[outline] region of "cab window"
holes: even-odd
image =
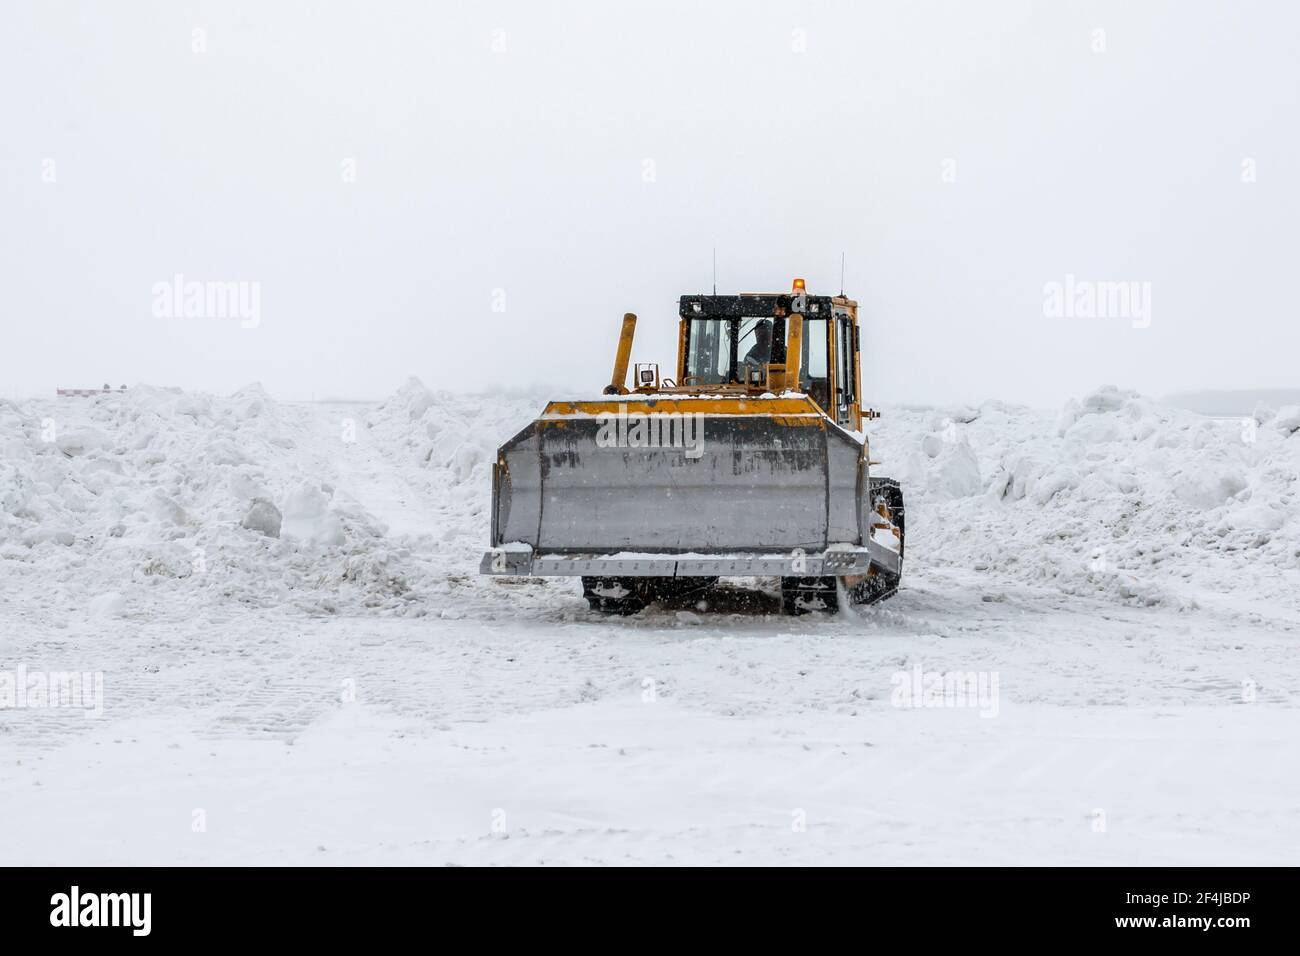
[[[717,385],[729,382],[734,361],[733,354],[733,324],[727,321],[712,319],[692,319],[687,330],[688,342],[685,384],[698,385]]]
[[[812,397],[823,410],[830,410],[828,345],[829,343],[827,319],[811,319],[805,318],[803,324],[803,333],[801,366],[799,379],[800,389]]]

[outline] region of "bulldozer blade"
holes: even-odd
[[[864,441],[831,422],[807,398],[693,398],[550,403],[543,415],[500,448],[494,479],[492,545],[528,545],[535,553],[562,554],[664,553],[709,555],[729,552],[822,551],[836,544],[865,545],[869,540],[872,515],[865,493],[868,483]]]

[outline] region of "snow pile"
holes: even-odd
[[[478,396],[429,391],[417,378],[412,378],[364,419],[370,435],[408,479],[418,484],[436,506],[441,545],[474,556],[474,565],[488,545],[488,509],[490,505],[491,471],[498,447],[538,416],[547,400],[539,396]]]
[[[91,399],[0,402],[0,601],[34,614],[50,609],[109,618],[159,613],[159,598],[174,594],[183,608],[228,602],[320,612],[508,616],[536,607],[581,614],[581,602],[556,600],[572,581],[508,588],[476,572],[488,539],[491,470],[497,447],[541,413],[547,395],[477,396],[431,391],[414,378],[386,400],[371,406],[278,403],[255,385],[226,398],[148,387]],[[907,502],[909,571],[944,565],[1135,603],[1182,607],[1243,588],[1294,609],[1300,600],[1300,519],[1296,514],[1296,483],[1300,470],[1300,408],[1258,409],[1251,419],[1217,420],[1159,405],[1135,393],[1105,387],[1051,414],[991,401],[972,409],[889,409],[868,427],[876,473],[901,479]]]
[[[1098,594],[1129,603],[1190,607],[1208,593],[1231,594],[1244,578],[1293,604],[1300,579],[1300,520],[1294,515],[1300,444],[1289,412],[1262,412],[1259,420],[1216,420],[1160,405],[1138,394],[1106,386],[1052,414],[990,400],[978,408],[890,410],[869,428],[873,457],[884,459],[875,472],[901,478],[908,501],[910,567],[958,566],[1057,587],[1069,593]],[[394,457],[415,467],[442,502],[441,541],[456,565],[472,571],[486,543],[491,464],[497,447],[540,412],[547,396],[541,394],[504,400],[430,392],[413,379],[366,418],[371,433]]]
[[[234,601],[261,606],[295,605],[318,613],[352,605],[398,613],[413,612],[402,552],[385,546],[384,529],[353,500],[323,481],[337,436],[319,434],[309,410],[278,404],[255,384],[225,399],[145,386],[99,398],[0,402],[0,564],[11,600],[119,616],[149,603],[149,592],[184,592],[190,601]]]
[[[1244,585],[1294,605],[1300,566],[1300,520],[1297,516],[1296,483],[1300,470],[1300,440],[1290,412],[1262,413],[1262,418],[1216,420],[1162,406],[1138,394],[1106,386],[1052,415],[992,401],[975,410],[893,410],[869,427],[873,456],[884,460],[877,472],[902,478],[908,506],[910,560],[1008,573],[1022,579],[1056,585],[1071,593],[1103,592],[1129,602],[1188,606],[1207,594],[1229,595]]]

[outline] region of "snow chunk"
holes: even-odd
[[[280,538],[283,517],[280,511],[271,501],[261,497],[253,499],[247,512],[241,522],[241,526],[246,529],[258,532],[272,538]]]
[[[1279,409],[1273,420],[1274,427],[1288,436],[1300,430],[1300,405],[1287,405]]]
[[[327,546],[336,546],[344,543],[345,538],[341,522],[329,509],[330,498],[317,483],[305,481],[287,495],[282,510],[281,536],[286,539]]]
[[[1082,410],[1086,413],[1100,413],[1116,411],[1123,407],[1126,401],[1137,396],[1137,392],[1129,391],[1122,391],[1113,385],[1105,385],[1085,397],[1082,401]]]

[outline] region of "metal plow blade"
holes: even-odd
[[[787,398],[732,401],[708,399],[557,403],[500,449],[494,482],[493,545],[522,542],[545,554],[630,552],[703,554],[824,549],[831,544],[867,541],[860,530],[871,522],[861,502],[867,476],[862,444],[830,422],[806,399]]]

